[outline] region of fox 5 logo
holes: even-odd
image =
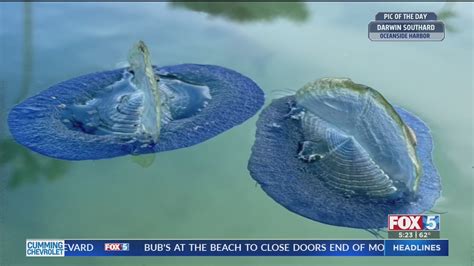
[[[104,250],[107,251],[129,251],[129,243],[105,243],[104,246]]]
[[[388,215],[388,230],[391,231],[440,231],[440,215]]]

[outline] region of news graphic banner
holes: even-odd
[[[438,21],[436,13],[432,12],[378,12],[375,17],[375,21],[371,21],[368,26],[368,36],[370,40],[375,41],[442,41],[445,37],[445,26],[442,21]]]
[[[423,214],[418,215],[398,214],[388,216],[388,240],[377,239],[373,240],[248,240],[216,240],[195,240],[119,240],[113,239],[105,240],[93,239],[89,240],[79,239],[26,239],[26,257],[33,257],[120,256],[448,256],[449,252],[448,240],[440,239],[440,215],[436,214],[429,215]]]
[[[71,239],[49,240],[26,240],[26,257],[67,257],[90,256],[448,256],[448,240],[433,239],[427,240],[404,240],[400,239],[386,240],[75,240]]]

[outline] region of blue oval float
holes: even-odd
[[[84,75],[55,85],[15,106],[10,112],[8,118],[9,127],[14,139],[21,144],[41,154],[55,158],[71,160],[101,159],[131,154],[142,154],[166,151],[191,146],[211,138],[245,121],[254,115],[263,106],[264,98],[262,90],[250,79],[234,71],[222,67],[210,65],[186,64],[161,67],[152,67],[147,54],[142,54],[138,62],[134,62],[135,56],[130,61],[132,67]],[[147,52],[146,47],[141,41],[138,45],[142,52]]]
[[[248,166],[251,175],[271,198],[289,210],[310,219],[332,225],[366,229],[375,229],[387,227],[387,214],[419,214],[431,209],[440,195],[440,178],[432,161],[432,137],[426,124],[414,115],[399,107],[393,107],[376,91],[365,86],[353,83],[347,79],[323,79],[301,89],[295,95],[276,99],[262,111],[257,123],[256,139]],[[364,159],[364,153],[372,155],[377,154],[378,158]],[[381,148],[382,155],[371,149],[368,145]],[[391,116],[376,116],[376,108],[380,108],[380,112]],[[399,133],[392,131],[390,124],[400,129]],[[366,125],[380,128],[368,131]],[[409,150],[413,146],[415,153],[411,158]],[[350,88],[341,94],[339,87]],[[321,117],[321,120],[311,120],[311,116]],[[402,170],[392,165],[403,165]],[[337,159],[333,158],[337,150],[339,154]],[[396,176],[399,172],[406,173],[401,176]],[[357,96],[362,105],[357,105]],[[379,170],[370,165],[380,166]],[[329,147],[336,142],[335,148]],[[337,136],[330,132],[339,132]],[[407,143],[403,142],[406,135]],[[313,134],[310,140],[308,134]],[[309,122],[309,126],[302,125]]]

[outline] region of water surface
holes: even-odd
[[[208,265],[289,265],[339,264],[344,265],[400,265],[471,265],[473,131],[473,61],[473,4],[456,4],[451,7],[455,14],[446,21],[453,29],[442,42],[401,42],[373,43],[367,39],[367,25],[379,11],[440,11],[443,3],[323,4],[315,3],[288,5],[274,4],[262,11],[261,6],[248,3],[233,8],[234,13],[221,6],[197,6],[163,3],[130,4],[123,3],[0,3],[0,75],[1,132],[0,153],[1,175],[0,212],[1,217],[0,254],[2,265],[176,265],[181,264]],[[309,81],[328,76],[347,77],[377,89],[393,103],[404,107],[419,115],[431,127],[435,143],[434,160],[442,177],[443,193],[434,210],[448,213],[442,216],[441,235],[450,240],[450,256],[443,258],[276,258],[157,258],[25,258],[24,243],[26,238],[355,238],[373,238],[366,231],[326,225],[309,220],[288,211],[276,203],[257,187],[247,171],[247,163],[254,138],[256,117],[239,126],[197,146],[156,155],[155,160],[145,157],[140,165],[129,157],[95,161],[70,162],[54,160],[34,153],[13,142],[6,127],[6,114],[15,103],[39,92],[58,82],[87,73],[122,67],[130,46],[141,38],[147,43],[157,65],[188,63],[216,64],[236,70],[254,79],[266,92],[267,102],[297,89]]]

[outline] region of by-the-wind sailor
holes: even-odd
[[[260,109],[264,101],[263,92],[252,80],[234,71],[219,66],[188,64],[160,67],[152,66],[148,50],[143,42],[139,42],[131,51],[129,57],[130,67],[81,76],[55,85],[15,106],[10,112],[8,120],[10,130],[15,140],[32,150],[51,157],[72,160],[97,159],[133,154],[153,153],[186,147],[202,142],[246,121]]]
[[[256,139],[248,167],[252,177],[259,183],[264,191],[276,201],[291,211],[313,220],[333,225],[367,229],[386,228],[388,214],[422,213],[431,209],[440,194],[440,178],[432,162],[432,140],[428,127],[417,117],[402,108],[391,106],[380,93],[366,86],[354,83],[349,79],[325,78],[305,85],[293,95],[274,100],[260,115],[257,125]]]

